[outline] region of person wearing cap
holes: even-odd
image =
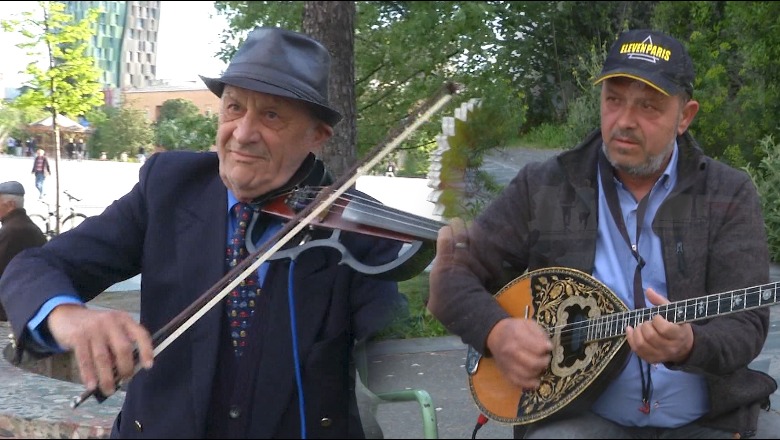
[[[529,304],[546,306],[530,319],[508,312],[493,295],[504,285],[527,272],[558,267],[584,274],[605,286],[629,309],[641,309],[769,283],[769,252],[759,196],[747,173],[706,156],[689,129],[700,107],[694,99],[694,65],[681,41],[655,30],[632,30],[621,34],[610,50],[594,85],[600,85],[601,124],[578,145],[547,161],[525,165],[500,195],[467,226],[457,218],[439,230],[436,259],[431,272],[428,309],[450,330],[481,355],[491,357],[502,380],[522,390],[537,390],[543,400],[571,403],[515,424],[515,437],[532,438],[741,438],[779,435],[777,413],[764,411],[778,385],[770,376],[747,367],[760,354],[769,330],[769,308],[756,308],[694,321],[671,322],[661,315],[620,326],[625,342],[600,374],[581,365],[605,344],[590,342],[588,355],[555,337],[558,324],[609,313],[607,295],[528,287]],[[572,382],[599,377],[589,387],[552,389],[540,380],[549,371]],[[516,405],[527,415],[521,399]]]
[[[2,226],[0,230],[0,278],[1,280],[8,264],[14,257],[25,249],[43,246],[46,242],[45,236],[37,225],[28,216],[24,207],[24,197],[25,191],[23,185],[16,181],[0,182],[0,222]],[[0,320],[6,321],[7,317],[4,308],[0,304]]]
[[[251,31],[219,78],[201,77],[221,101],[215,152],[168,152],[151,156],[141,168],[138,184],[102,212],[49,242],[47,246],[11,263],[0,283],[0,296],[9,316],[18,349],[45,355],[70,349],[79,367],[81,383],[98,398],[113,394],[117,377],[130,378],[121,412],[117,415],[111,436],[125,438],[356,438],[364,436],[355,396],[355,368],[351,361],[353,343],[370,337],[392,321],[405,304],[395,281],[361,273],[346,264],[334,246],[311,246],[296,255],[297,246],[330,236],[332,232],[307,228],[280,248],[289,256],[270,257],[173,340],[155,358],[152,337],[224,278],[239,256],[257,250],[282,227],[282,219],[261,209],[297,187],[319,188],[332,182],[318,155],[342,116],[328,101],[329,53],[322,44],[304,34],[265,26]],[[111,285],[141,273],[140,322],[126,312],[88,309],[83,305]],[[371,266],[393,262],[398,256],[401,242],[341,231],[339,243],[355,259]],[[134,375],[133,348],[137,346],[139,372]]]

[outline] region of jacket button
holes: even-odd
[[[135,420],[134,422],[134,426],[136,431],[141,432],[143,431],[143,427],[140,421],[139,420]]]
[[[320,423],[322,427],[330,427],[332,424],[332,420],[329,418],[325,417],[321,419]]]
[[[232,406],[229,411],[229,416],[231,419],[235,419],[239,418],[241,414],[241,409],[237,406]]]

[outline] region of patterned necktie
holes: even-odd
[[[254,272],[232,290],[227,297],[227,310],[229,321],[231,338],[233,343],[234,352],[237,357],[241,357],[247,342],[247,332],[251,318],[254,313],[256,297],[260,294],[260,289],[257,272]],[[247,227],[252,217],[253,209],[249,204],[239,202],[232,208],[238,223],[226,253],[226,263],[229,271],[246,257],[248,253],[245,243],[245,238],[247,231]]]

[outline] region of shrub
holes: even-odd
[[[780,145],[776,144],[771,135],[767,135],[759,141],[758,152],[762,157],[755,169],[749,165],[745,167],[756,186],[761,200],[764,220],[767,232],[770,257],[775,262],[780,261]]]

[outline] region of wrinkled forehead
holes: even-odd
[[[252,101],[260,103],[300,107],[305,107],[305,105],[302,101],[291,98],[260,92],[226,84],[221,99],[222,101],[229,100]]]
[[[277,108],[303,112],[309,117],[315,120],[320,120],[317,116],[315,109],[308,103],[304,101],[288,97],[275,95],[267,93],[251,90],[236,86],[226,84],[220,100],[223,105],[227,102],[236,101],[243,103],[247,106],[257,107],[272,106]]]

